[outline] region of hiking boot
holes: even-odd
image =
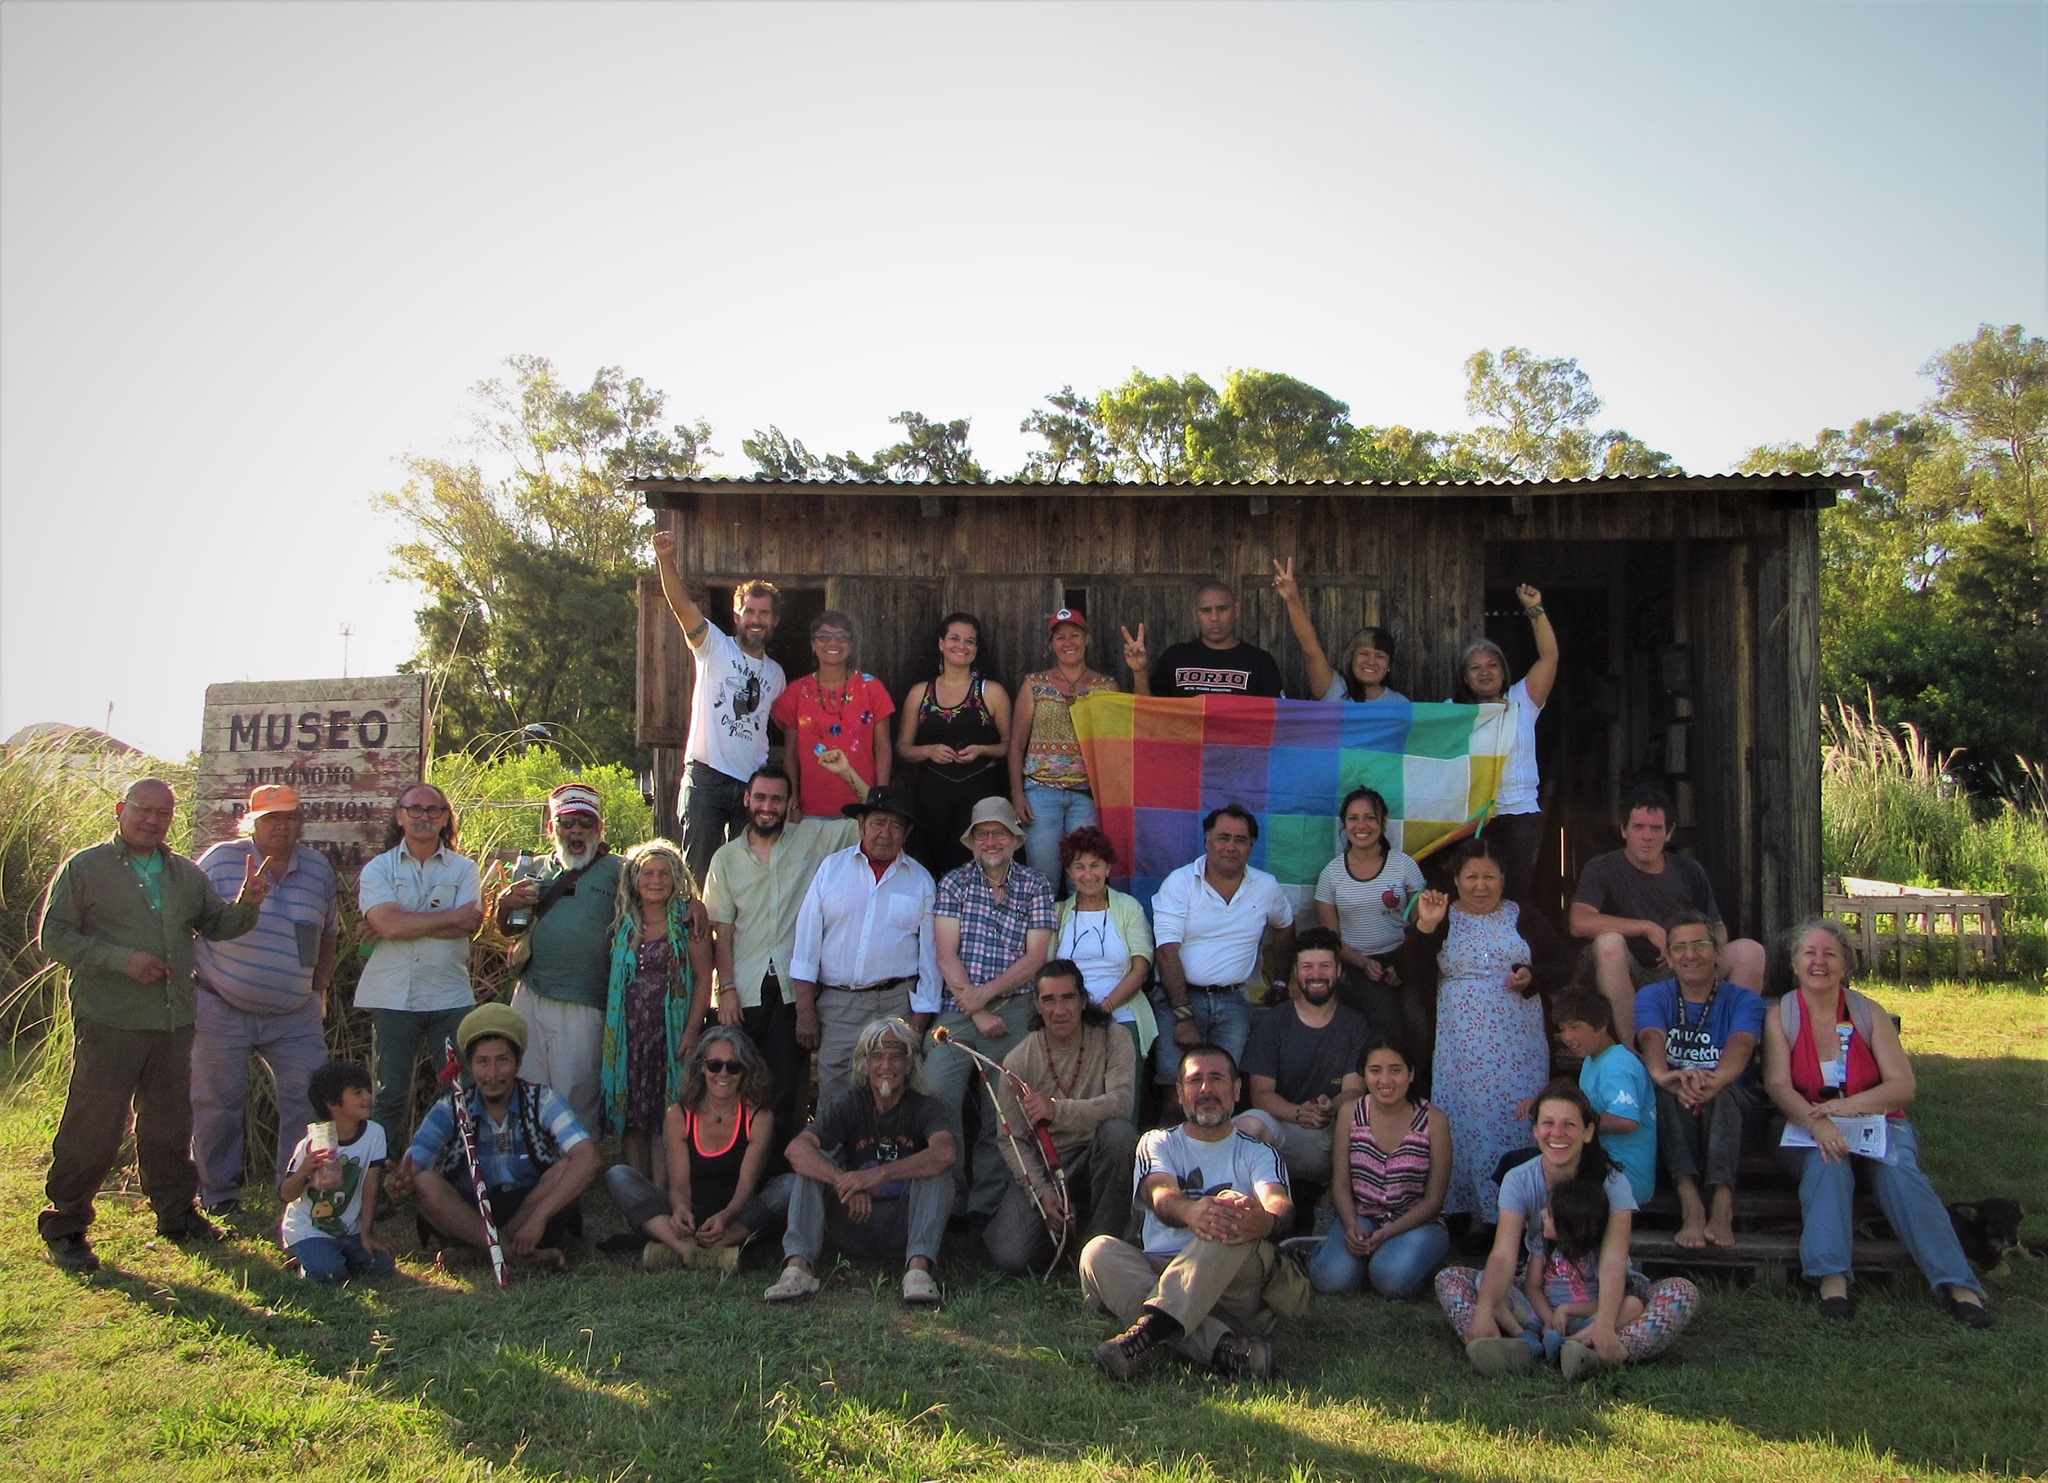
[[[1212,1357],[1212,1363],[1217,1372],[1232,1378],[1259,1379],[1271,1378],[1274,1366],[1273,1350],[1270,1342],[1260,1337],[1229,1334],[1219,1341]]]
[[[814,1273],[792,1262],[784,1267],[776,1282],[763,1293],[763,1300],[770,1303],[784,1303],[810,1297],[818,1291],[821,1283]]]
[[[179,1242],[214,1243],[226,1240],[228,1233],[210,1220],[195,1206],[182,1213],[157,1219],[157,1235]]]
[[[740,1247],[736,1245],[715,1247],[695,1246],[685,1259],[685,1264],[695,1268],[722,1273],[736,1272],[740,1254]]]
[[[1169,1351],[1169,1344],[1157,1328],[1141,1319],[1116,1336],[1098,1345],[1093,1355],[1103,1370],[1116,1379],[1128,1382],[1146,1370],[1164,1361]]]
[[[95,1273],[102,1265],[86,1237],[81,1233],[72,1233],[47,1240],[51,1262],[61,1270],[83,1274]]]
[[[241,1214],[242,1202],[239,1197],[232,1197],[202,1207],[207,1216],[225,1219]]]

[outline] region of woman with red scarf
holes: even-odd
[[[1803,1275],[1818,1286],[1822,1314],[1846,1321],[1855,1311],[1850,1293],[1854,1193],[1859,1179],[1873,1192],[1892,1227],[1951,1316],[1975,1330],[1992,1325],[1979,1282],[1966,1260],[1942,1202],[1917,1161],[1917,1132],[1902,1112],[1915,1093],[1915,1079],[1891,1018],[1872,1001],[1848,987],[1854,952],[1842,926],[1823,918],[1793,934],[1792,969],[1797,988],[1784,996],[1765,1022],[1765,1086],[1786,1123],[1778,1158],[1798,1178],[1803,1218],[1801,1253]]]

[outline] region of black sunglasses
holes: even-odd
[[[737,1075],[742,1074],[745,1069],[743,1063],[733,1060],[707,1058],[702,1064],[705,1071],[710,1074],[722,1074]]]

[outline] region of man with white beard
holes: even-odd
[[[777,1282],[763,1294],[768,1303],[787,1302],[812,1296],[821,1285],[814,1270],[829,1232],[841,1255],[853,1258],[905,1259],[902,1295],[907,1304],[936,1305],[940,1296],[933,1272],[953,1199],[952,1173],[960,1148],[952,1113],[924,1090],[922,1038],[901,1017],[872,1019],[861,1031],[853,1047],[850,1087],[823,1102],[815,1119],[789,1144],[786,1157],[795,1176],[784,1243],[786,1262]]]
[[[561,784],[549,796],[546,824],[556,847],[533,877],[513,883],[498,897],[497,925],[509,936],[525,935],[530,952],[514,956],[518,979],[510,1007],[526,1021],[530,1036],[520,1070],[525,1080],[554,1089],[595,1136],[601,1129],[601,1060],[613,927],[623,866],[604,841],[598,794],[589,785],[574,781]],[[520,912],[532,913],[524,925],[513,918]]]

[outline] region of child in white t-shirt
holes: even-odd
[[[332,1123],[332,1148],[322,1139],[316,1147],[312,1128],[296,1145],[278,1189],[285,1206],[280,1240],[299,1265],[302,1277],[322,1284],[392,1270],[395,1255],[374,1233],[377,1199],[387,1155],[385,1132],[371,1117],[372,1079],[363,1066],[331,1061],[315,1072],[308,1084],[308,1100],[317,1113]]]

